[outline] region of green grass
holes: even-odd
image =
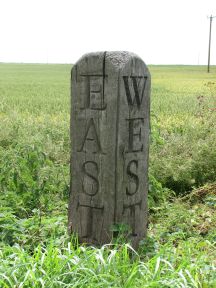
[[[215,132],[216,126],[216,81],[215,83],[216,71],[214,66],[210,74],[206,73],[206,67],[188,66],[183,66],[177,67],[173,66],[167,67],[152,67],[153,88],[152,89],[152,129],[157,141],[152,144],[150,158],[151,164],[150,164],[153,175],[157,175],[157,179],[165,186],[173,190],[178,194],[190,190],[194,187],[198,187],[208,182],[214,181],[216,172],[216,157],[215,146],[216,136]]]
[[[0,269],[0,287],[139,287],[215,287],[215,240],[216,219],[213,207],[197,202],[196,197],[193,203],[185,203],[181,201],[176,201],[171,204],[162,205],[159,209],[151,214],[148,237],[143,241],[138,252],[133,251],[129,244],[104,245],[101,249],[78,245],[76,239],[69,239],[66,234],[64,217],[43,217],[41,224],[33,217],[27,220],[13,219],[13,227],[20,227],[16,233],[16,244],[12,245],[4,244],[0,253],[1,262]],[[3,227],[7,229],[7,225],[0,223]]]
[[[0,283],[0,287],[186,287],[216,287],[215,259],[216,227],[216,187],[215,183],[216,167],[216,80],[216,67],[212,67],[210,74],[206,73],[206,67],[198,66],[149,66],[152,77],[152,90],[151,123],[152,128],[150,156],[149,217],[148,237],[141,244],[138,252],[134,250],[120,238],[118,244],[106,245],[100,249],[78,245],[77,241],[68,237],[66,229],[69,182],[69,157],[70,153],[69,130],[70,96],[70,65],[8,64],[0,64]]]

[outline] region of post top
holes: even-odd
[[[106,61],[108,60],[112,65],[116,67],[121,68],[132,59],[136,59],[143,62],[145,66],[145,64],[144,61],[136,54],[132,52],[124,51],[99,51],[97,52],[92,52],[84,54],[76,63],[77,64],[89,58],[94,58],[98,60],[106,59]]]

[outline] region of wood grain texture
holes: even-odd
[[[71,142],[72,146],[71,157],[71,178],[69,208],[69,230],[78,234],[79,241],[91,244],[100,245],[110,242],[113,236],[112,227],[116,224],[124,224],[128,226],[128,237],[135,249],[140,241],[146,234],[147,216],[148,164],[149,135],[150,75],[145,63],[135,54],[127,52],[99,52],[84,55],[73,67],[71,77]]]

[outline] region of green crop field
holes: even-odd
[[[211,67],[211,73],[207,73],[204,66],[149,66],[152,77],[151,110],[151,137],[149,179],[149,218],[148,237],[141,243],[138,251],[134,251],[121,237],[99,249],[78,244],[76,238],[67,236],[67,210],[69,187],[69,173],[70,147],[69,130],[70,108],[70,73],[71,65],[33,64],[2,64],[0,66],[0,287],[51,287],[174,287],[216,287],[216,144],[216,67]]]

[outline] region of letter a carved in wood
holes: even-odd
[[[116,227],[123,225],[128,228],[127,235],[128,239],[134,248],[138,247],[140,241],[146,236],[147,226],[148,160],[149,143],[150,89],[151,78],[147,67],[143,61],[134,53],[124,52],[98,52],[86,54],[73,66],[71,78],[71,176],[68,222],[68,229],[77,235],[79,242],[99,246],[110,242],[116,234]]]
[[[82,143],[80,150],[77,151],[80,152],[87,152],[83,150],[85,145],[87,141],[93,141],[95,144],[95,150],[91,152],[94,153],[98,153],[102,151],[99,137],[98,137],[95,125],[94,120],[95,119],[91,118],[88,123],[84,137]]]

